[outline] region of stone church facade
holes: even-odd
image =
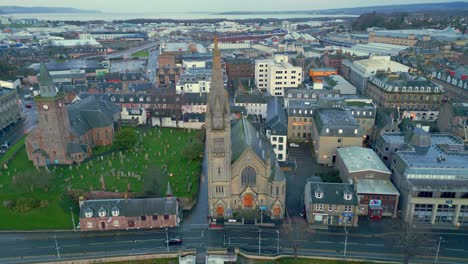
[[[230,218],[243,211],[256,211],[263,210],[264,214],[274,219],[282,219],[285,211],[285,203],[286,181],[285,177],[278,165],[275,155],[268,139],[243,117],[232,127],[227,93],[224,87],[220,57],[217,40],[215,40],[211,91],[209,95],[206,116],[206,144],[208,159],[208,195],[209,213],[212,218]]]
[[[51,164],[68,164],[79,163],[83,161],[91,155],[91,148],[95,146],[104,146],[112,144],[114,136],[114,121],[116,121],[120,112],[120,107],[109,102],[104,102],[93,97],[89,97],[83,100],[78,101],[70,105],[65,105],[65,99],[63,94],[58,92],[52,79],[44,63],[41,63],[39,80],[41,95],[35,98],[38,115],[38,126],[27,136],[25,145],[29,160],[33,161],[35,166],[45,166]]]

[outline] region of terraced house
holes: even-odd
[[[2,88],[0,85],[0,132],[4,131],[4,130],[12,125],[21,118],[20,108],[17,102],[17,96],[16,89]]]

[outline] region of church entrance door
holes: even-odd
[[[281,209],[279,207],[275,207],[273,210],[273,214],[275,218],[279,218],[280,217]]]
[[[252,208],[253,206],[253,196],[250,194],[246,194],[244,197],[244,207],[248,208]]]
[[[222,206],[218,206],[216,210],[217,216],[220,217],[224,216],[224,207]]]

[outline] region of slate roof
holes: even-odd
[[[349,111],[341,109],[320,109],[314,113],[314,121],[318,131],[320,135],[325,136],[355,137],[362,137],[362,130],[356,120]],[[339,133],[340,128],[344,132]],[[327,134],[326,129],[330,129]],[[355,133],[356,128],[358,133]]]
[[[312,182],[310,181],[306,184],[309,184],[311,193],[310,196],[310,202],[314,204],[321,204],[344,205],[357,205],[358,203],[357,196],[352,184],[346,183],[334,183]],[[322,198],[315,198],[315,190],[323,193]],[[352,195],[351,200],[344,199],[344,193],[348,193]]]
[[[68,112],[71,128],[71,133],[76,136],[80,136],[84,134],[88,131],[93,128],[99,128],[109,126],[113,124],[113,119],[114,115],[120,112],[121,108],[118,106],[109,102],[100,100],[93,96],[89,96],[81,100],[79,100],[68,106]]]
[[[41,85],[54,85],[54,82],[45,64],[46,63],[41,62],[40,67],[38,81]]]
[[[271,135],[287,135],[287,120],[285,112],[282,105],[279,102],[278,97],[273,97],[275,98],[270,99],[267,106],[267,129],[271,130]]]
[[[75,154],[82,153],[86,153],[86,147],[85,145],[81,145],[77,144],[74,142],[69,142],[67,145],[67,149],[66,153],[69,154]]]
[[[178,203],[177,198],[173,197],[166,198],[158,198],[136,199],[114,199],[92,200],[84,201],[80,208],[80,218],[85,218],[85,211],[90,208],[93,212],[93,218],[98,218],[98,211],[102,208],[106,210],[106,216],[112,216],[111,212],[113,208],[119,208],[119,216],[136,217],[140,216],[163,215],[177,215]]]
[[[241,94],[237,94],[235,98],[235,102],[238,103],[251,103],[262,104],[266,104],[267,102],[268,97],[267,97],[263,95],[257,95]]]
[[[250,149],[256,154],[258,158],[264,161],[269,157],[271,166],[271,173],[269,176],[270,179],[276,181],[281,181],[285,179],[284,175],[278,165],[275,155],[268,139],[248,121],[244,118],[242,118],[231,128],[231,152],[232,150],[231,159],[231,163],[235,163],[246,150]]]

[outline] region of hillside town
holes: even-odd
[[[26,236],[18,246],[25,251],[5,250],[0,256],[0,263],[46,263],[79,258],[100,259],[130,255],[161,254],[178,258],[177,263],[236,263],[239,257],[325,257],[339,260],[380,261],[387,263],[468,263],[468,133],[468,16],[431,15],[406,14],[396,29],[367,25],[369,17],[327,17],[304,19],[218,19],[214,22],[139,19],[126,21],[63,21],[18,18],[0,14],[0,200],[1,230],[18,232],[36,230],[38,238]]]

